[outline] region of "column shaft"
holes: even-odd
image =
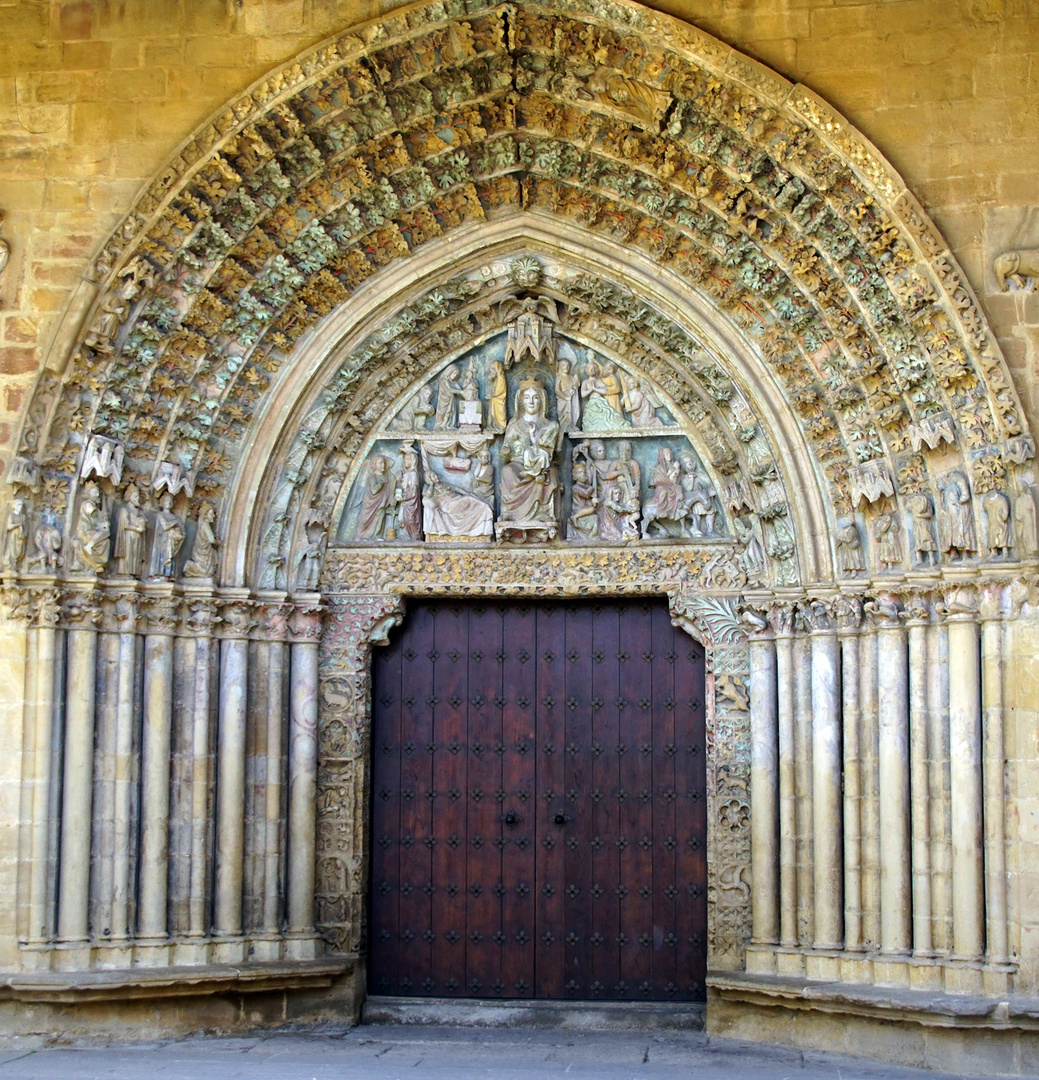
[[[92,920],[95,936],[107,940],[111,935],[111,903],[113,887],[113,872],[115,797],[116,718],[118,698],[119,633],[104,632],[99,639],[100,670],[98,680],[98,699],[95,704],[97,717],[97,742],[96,791],[93,811],[95,834],[97,839],[95,882],[92,890],[95,904]]]
[[[290,932],[308,933],[313,931],[316,858],[316,805],[318,646],[316,642],[295,642],[291,647],[291,713],[289,747],[288,919]]]
[[[927,619],[916,618],[909,625],[910,719],[910,750],[912,849],[913,950],[916,956],[929,956],[932,952],[931,866],[930,861],[928,715]]]
[[[951,948],[951,860],[948,698],[948,626],[940,619],[928,629],[928,661],[929,729],[928,733],[930,797],[929,829],[930,835],[932,930],[932,946],[937,953],[947,953]]]
[[[112,883],[110,926],[112,940],[126,940],[130,933],[130,912],[133,778],[133,740],[136,688],[137,635],[134,631],[135,610],[131,607],[124,611],[125,623],[118,640],[118,662],[114,769]]]
[[[797,862],[796,845],[797,833],[795,775],[793,639],[789,636],[776,636],[779,778],[780,917],[780,935],[783,946],[797,946]]]
[[[775,646],[769,638],[753,637],[750,644],[751,805],[752,913],[752,938],[755,943],[772,944],[779,940],[779,837],[778,814],[779,785],[778,766],[778,723],[777,668]]]
[[[188,907],[188,934],[194,938],[206,934],[206,890],[208,874],[208,809],[209,805],[211,685],[213,642],[210,636],[202,635],[195,639],[195,664],[192,706],[191,750],[192,754],[190,868]]]
[[[911,945],[911,902],[909,746],[908,739],[908,670],[905,633],[900,626],[883,625],[877,630],[878,652],[879,793],[880,859],[880,943],[883,952],[905,952]]]
[[[57,648],[57,632],[55,627],[43,624],[35,629],[36,642],[34,730],[34,752],[28,751],[32,762],[26,778],[32,787],[31,861],[30,866],[28,936],[29,942],[42,942],[50,939],[53,929],[49,882],[52,799],[53,750]]]
[[[139,934],[145,938],[164,938],[167,934],[172,701],[173,697],[173,639],[172,635],[149,633],[144,640],[144,708],[141,759],[142,794],[139,912],[138,916]]]
[[[835,949],[843,946],[843,896],[840,683],[838,642],[834,631],[816,631],[811,637],[812,767],[812,820],[814,867],[814,945],[819,948]]]
[[[93,780],[93,760],[96,686],[97,634],[93,629],[77,628],[67,632],[68,659],[58,906],[58,937],[66,941],[86,941],[89,934],[89,893]]]
[[[1002,671],[1003,657],[1003,629],[997,609],[996,615],[982,623],[982,667],[984,743],[985,898],[987,959],[992,963],[1002,964],[1008,961],[1004,774],[1005,764]]]
[[[979,958],[984,950],[984,907],[982,817],[983,800],[979,649],[977,625],[972,615],[952,615],[949,620],[950,741],[953,951],[957,957]]]
[[[245,773],[245,755],[247,700],[248,640],[228,639],[220,643],[220,691],[217,776],[217,840],[214,923],[216,932],[227,937],[239,935],[242,929]]]
[[[843,752],[844,786],[843,821],[844,849],[844,920],[845,948],[855,951],[863,947],[862,924],[861,855],[861,802],[859,633],[856,628],[841,633]]]
[[[263,928],[269,933],[278,932],[281,917],[280,890],[282,876],[283,820],[284,769],[285,765],[283,749],[284,740],[286,645],[278,640],[268,643],[267,736],[266,786],[265,790],[266,834],[263,915]]]
[[[878,704],[878,642],[873,625],[859,637],[860,706],[860,788],[861,856],[862,931],[864,947],[877,950],[880,946],[880,828],[879,805],[879,727]]]
[[[795,716],[794,739],[797,843],[797,933],[799,945],[812,945],[815,938],[814,880],[813,867],[813,835],[814,825],[812,785],[813,781],[813,732],[811,666],[811,643],[806,635],[800,635],[794,643],[795,687]]]

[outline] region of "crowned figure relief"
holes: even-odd
[[[519,382],[513,416],[506,428],[501,448],[502,465],[499,482],[501,513],[496,527],[500,538],[516,541],[544,542],[555,538],[558,531],[559,475],[554,461],[559,438],[559,424],[547,417],[547,394],[541,382],[535,379],[524,379]]]

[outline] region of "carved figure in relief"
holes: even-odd
[[[683,496],[683,516],[687,523],[687,532],[692,537],[711,537],[715,535],[716,510],[714,500],[716,492],[705,474],[700,471],[695,455],[687,449],[679,454],[680,478]]]
[[[374,454],[368,462],[362,488],[362,498],[356,535],[360,539],[393,539],[390,533],[393,528],[393,513],[395,505],[396,478],[390,467],[390,459],[383,454]]]
[[[641,502],[641,467],[638,461],[633,458],[631,441],[626,440],[618,440],[616,444],[617,452],[617,458],[614,468],[617,474],[623,476],[626,480],[629,493],[637,502]]]
[[[938,543],[935,525],[935,513],[931,498],[924,493],[916,493],[907,498],[905,504],[911,519],[914,549],[919,560],[926,565],[938,564]]]
[[[433,386],[428,384],[420,388],[404,407],[400,411],[389,427],[396,431],[420,431],[426,428],[429,417],[433,416],[435,412],[432,402],[433,392]]]
[[[955,473],[947,478],[942,488],[942,501],[946,519],[946,534],[943,549],[954,559],[958,559],[977,550],[977,540],[970,494],[966,479],[962,474]]]
[[[111,546],[111,526],[100,490],[95,484],[86,484],[81,502],[76,531],[73,541],[73,570],[87,570],[97,574],[103,572],[110,556]]]
[[[567,523],[567,539],[591,541],[598,537],[599,527],[598,518],[599,502],[596,485],[591,481],[588,465],[584,460],[574,461],[571,473],[571,513]]]
[[[638,378],[623,378],[624,392],[622,402],[623,407],[630,416],[632,425],[637,429],[642,429],[662,426],[662,422],[656,414],[656,410],[661,404],[652,390],[644,389]]]
[[[161,499],[159,512],[156,519],[150,566],[150,576],[156,578],[171,578],[175,575],[176,561],[185,538],[185,530],[182,521],[173,511],[173,496],[167,492]]]
[[[991,556],[1010,556],[1013,546],[1010,499],[1003,492],[995,489],[986,493],[981,500],[987,523],[987,545]]]
[[[586,362],[584,377],[581,382],[580,393],[582,400],[582,431],[611,431],[623,429],[630,426],[620,411],[619,379],[615,394],[611,394],[611,386],[602,376],[599,363],[593,359]],[[609,399],[612,395],[617,397],[617,409],[612,408]]]
[[[124,504],[117,513],[114,553],[115,573],[121,576],[136,577],[140,572],[145,550],[145,536],[147,528],[147,518],[140,505],[140,493],[136,485],[131,484],[126,490],[124,497]]]
[[[29,522],[25,498],[16,498],[13,503],[7,519],[4,539],[3,554],[3,565],[5,569],[17,570],[25,554],[28,538]]]
[[[1025,288],[1026,280],[1039,278],[1039,249],[1022,249],[1008,251],[997,256],[993,263],[993,270],[1001,292],[1006,292],[1012,282],[1017,288]]]
[[[561,358],[557,364],[555,387],[557,414],[563,431],[578,431],[580,424],[580,396],[578,382],[572,371],[570,361]]]
[[[34,533],[33,539],[36,552],[29,564],[33,567],[40,567],[52,572],[65,564],[61,552],[63,544],[62,532],[53,511],[46,508],[42,513],[40,523]]]
[[[326,532],[322,529],[312,531],[307,529],[308,541],[297,561],[295,585],[298,591],[315,591],[319,586],[321,566],[326,542]]]
[[[473,494],[487,502],[493,505],[494,493],[494,470],[489,449],[485,447],[478,451],[472,477],[471,490]]]
[[[211,503],[205,503],[200,510],[194,539],[189,560],[184,566],[183,577],[190,578],[211,579],[215,576],[217,567],[217,550],[219,542],[214,529],[216,510]]]
[[[618,543],[636,541],[639,537],[638,521],[639,513],[638,500],[633,498],[627,484],[620,478],[607,481],[603,488],[599,520],[599,534],[602,541]]]
[[[483,426],[483,405],[480,399],[478,383],[472,363],[470,363],[462,380],[462,397],[459,404],[458,421],[459,429],[465,431],[480,431]]]
[[[1018,476],[1016,483],[1017,494],[1014,501],[1014,517],[1018,554],[1020,558],[1031,558],[1039,553],[1039,514],[1034,487],[1026,476]]]
[[[878,559],[886,568],[901,567],[903,563],[903,556],[900,532],[901,528],[897,512],[887,511],[878,516],[874,526],[874,534],[878,547]]]
[[[458,423],[457,412],[457,400],[463,396],[463,389],[459,379],[459,370],[457,365],[450,364],[440,376],[437,386],[437,394],[434,430],[446,430],[455,429]]]
[[[600,377],[607,403],[613,412],[620,415],[623,408],[623,385],[615,364],[609,361],[604,361],[599,365]]]
[[[836,541],[841,569],[845,574],[853,574],[861,572],[867,568],[862,550],[861,539],[857,524],[851,519],[837,529]]]
[[[654,527],[658,536],[668,537],[672,535],[664,522],[681,522],[684,517],[684,503],[680,477],[680,465],[675,459],[674,451],[669,447],[663,447],[658,452],[658,460],[648,480],[648,485],[653,494],[646,502],[643,509],[642,535],[644,539],[651,538]]]
[[[559,436],[559,424],[547,418],[547,402],[544,387],[535,380],[522,380],[519,385],[513,416],[506,429],[501,448],[502,467],[499,483],[499,494],[501,501],[501,523],[515,536],[514,524],[532,525],[540,522],[549,528],[543,530],[549,539],[554,538],[558,513],[557,506],[559,489],[558,474],[553,462]]]
[[[429,470],[423,494],[423,525],[427,541],[437,542],[452,541],[485,541],[493,536],[493,508],[488,502],[474,494],[466,492],[447,484],[433,470]]]
[[[504,431],[507,421],[507,384],[504,365],[500,360],[493,360],[489,366],[488,377],[488,390],[490,427],[496,431]]]
[[[732,518],[737,538],[743,546],[740,562],[750,584],[759,584],[764,580],[767,565],[761,531],[760,521],[756,514],[750,513],[745,518],[739,517]]]
[[[422,539],[422,512],[419,455],[411,444],[401,447],[402,470],[394,496],[399,508],[397,519],[397,534],[401,539],[417,541]]]

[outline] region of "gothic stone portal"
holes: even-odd
[[[380,994],[480,997],[703,1001],[705,997],[707,918],[704,649],[672,624],[666,601],[640,599],[569,602],[423,602],[411,606],[404,630],[373,657],[373,752],[370,990]]]

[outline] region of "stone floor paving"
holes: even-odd
[[[340,1033],[280,1034],[251,1038],[201,1038],[148,1044],[55,1046],[21,1051],[13,1047],[0,1054],[0,1080],[421,1080],[653,1080],[743,1080],[923,1080],[939,1080],[939,1074],[839,1056],[705,1038],[701,1032],[580,1032],[553,1030],[484,1030],[440,1027],[364,1026]]]

